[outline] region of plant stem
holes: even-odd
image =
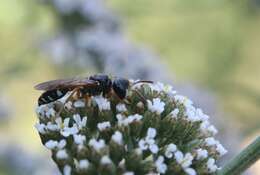
[[[217,172],[217,175],[237,175],[242,173],[243,172],[257,161],[260,157],[260,136],[258,136],[255,141],[248,146],[239,154],[227,163],[226,164],[222,169]]]

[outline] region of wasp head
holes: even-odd
[[[126,96],[127,89],[129,88],[129,84],[130,86],[129,80],[122,78],[118,78],[114,80],[113,83],[113,89],[114,91],[120,99],[124,99]]]

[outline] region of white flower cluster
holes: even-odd
[[[120,131],[116,131],[112,136],[112,138],[111,139],[116,143],[120,145],[124,144],[123,143],[123,136],[121,132]]]
[[[161,83],[149,84],[141,83],[131,88],[140,92],[146,99],[143,101],[136,100],[141,96],[135,96],[137,93],[128,93],[127,99],[131,102],[130,104],[105,97],[101,95],[91,97],[88,103],[83,99],[77,99],[69,101],[64,101],[64,105],[69,104],[71,109],[66,108],[60,113],[57,107],[58,103],[54,102],[44,105],[38,106],[36,110],[39,117],[40,122],[35,125],[45,146],[52,151],[54,159],[64,175],[73,175],[75,171],[81,173],[99,174],[99,171],[107,171],[111,174],[118,174],[116,166],[120,169],[120,173],[128,175],[134,174],[140,170],[138,164],[144,164],[145,170],[145,174],[185,174],[189,175],[204,174],[214,174],[219,168],[217,165],[217,159],[227,153],[226,149],[213,136],[218,133],[216,129],[208,120],[208,116],[202,112],[202,110],[194,107],[192,101],[185,97],[177,94],[170,86],[166,86]],[[98,163],[102,168],[95,167]],[[133,167],[128,170],[127,167]]]
[[[212,137],[207,138],[205,139],[205,143],[207,146],[214,147],[219,154],[221,156],[225,155],[227,152],[227,151],[218,140],[216,140]]]
[[[156,129],[152,128],[148,128],[147,134],[145,138],[140,140],[138,144],[140,149],[144,151],[144,150],[148,150],[148,149],[154,154],[156,154],[159,150],[159,149],[155,141],[156,133]]]
[[[100,151],[102,149],[106,146],[105,141],[102,139],[98,140],[94,139],[91,139],[89,142],[89,146],[93,147],[96,151]]]
[[[111,108],[110,107],[110,103],[107,99],[100,95],[101,96],[94,96],[93,98],[97,104],[99,108],[100,111],[106,110],[110,110]]]
[[[87,122],[87,118],[86,116],[82,118],[81,118],[79,114],[74,114],[73,117],[74,122],[72,126],[69,125],[69,124],[71,120],[70,118],[65,118],[64,120],[60,117],[55,118],[53,122],[47,122],[47,124],[39,123],[38,122],[35,126],[39,133],[44,134],[50,133],[53,132],[58,132],[65,137],[67,137],[71,135],[75,135],[76,134],[86,126]],[[45,109],[46,105],[41,105],[38,110],[37,108],[37,113],[41,116],[39,117],[47,116],[45,117],[50,118],[47,114],[54,110],[55,109],[51,108],[48,110]]]
[[[121,114],[117,114],[116,117],[118,121],[118,125],[121,126],[127,126],[132,123],[134,122],[138,122],[138,121],[142,120],[143,116],[138,114],[130,115],[127,117]]]
[[[97,126],[100,131],[103,131],[111,127],[111,125],[109,121],[106,122],[98,123]]]
[[[158,115],[160,115],[164,110],[165,103],[160,100],[162,99],[156,98],[152,100],[152,102],[149,100],[147,101],[148,105],[148,109],[152,112],[154,112]]]

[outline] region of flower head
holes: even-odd
[[[217,159],[224,155],[227,151],[214,136],[217,132],[216,128],[209,122],[208,117],[200,108],[196,108],[188,98],[177,94],[170,86],[161,83],[151,84],[143,83],[137,86],[129,88],[125,99],[120,100],[112,93],[108,95],[103,94],[97,95],[87,99],[80,96],[74,99],[64,101],[65,106],[61,113],[57,107],[60,105],[60,99],[49,104],[39,106],[36,110],[39,117],[39,121],[35,126],[41,137],[43,143],[52,153],[54,160],[64,175],[85,174],[120,174],[129,175],[140,174],[186,174],[190,175],[203,174],[213,174],[218,168],[216,164]],[[135,92],[138,91],[139,95]]]

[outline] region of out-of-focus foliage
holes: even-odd
[[[11,141],[10,143],[2,143],[0,147],[0,174],[4,173],[5,172],[10,175],[26,175],[30,174],[35,175],[44,175],[48,174],[53,175],[58,175],[58,172],[54,165],[54,164],[47,160],[48,159],[44,156],[30,152],[25,150],[15,143],[15,142]],[[3,137],[0,141],[4,141]]]
[[[238,1],[204,1],[206,0],[192,1],[171,0],[159,1],[153,0],[127,1],[113,0],[111,4],[126,18],[129,34],[138,41],[145,43],[154,48],[161,54],[168,66],[174,70],[178,79],[185,79],[205,85],[217,92],[221,98],[222,103],[226,110],[230,112],[237,119],[241,122],[241,127],[250,132],[255,128],[259,128],[259,122],[260,84],[258,80],[260,73],[260,54],[258,46],[260,42],[259,27],[260,9],[258,0]]]
[[[0,95],[0,126],[4,124],[7,124],[5,123],[9,121],[9,120],[12,115],[11,109],[10,107],[10,103],[6,97]]]

